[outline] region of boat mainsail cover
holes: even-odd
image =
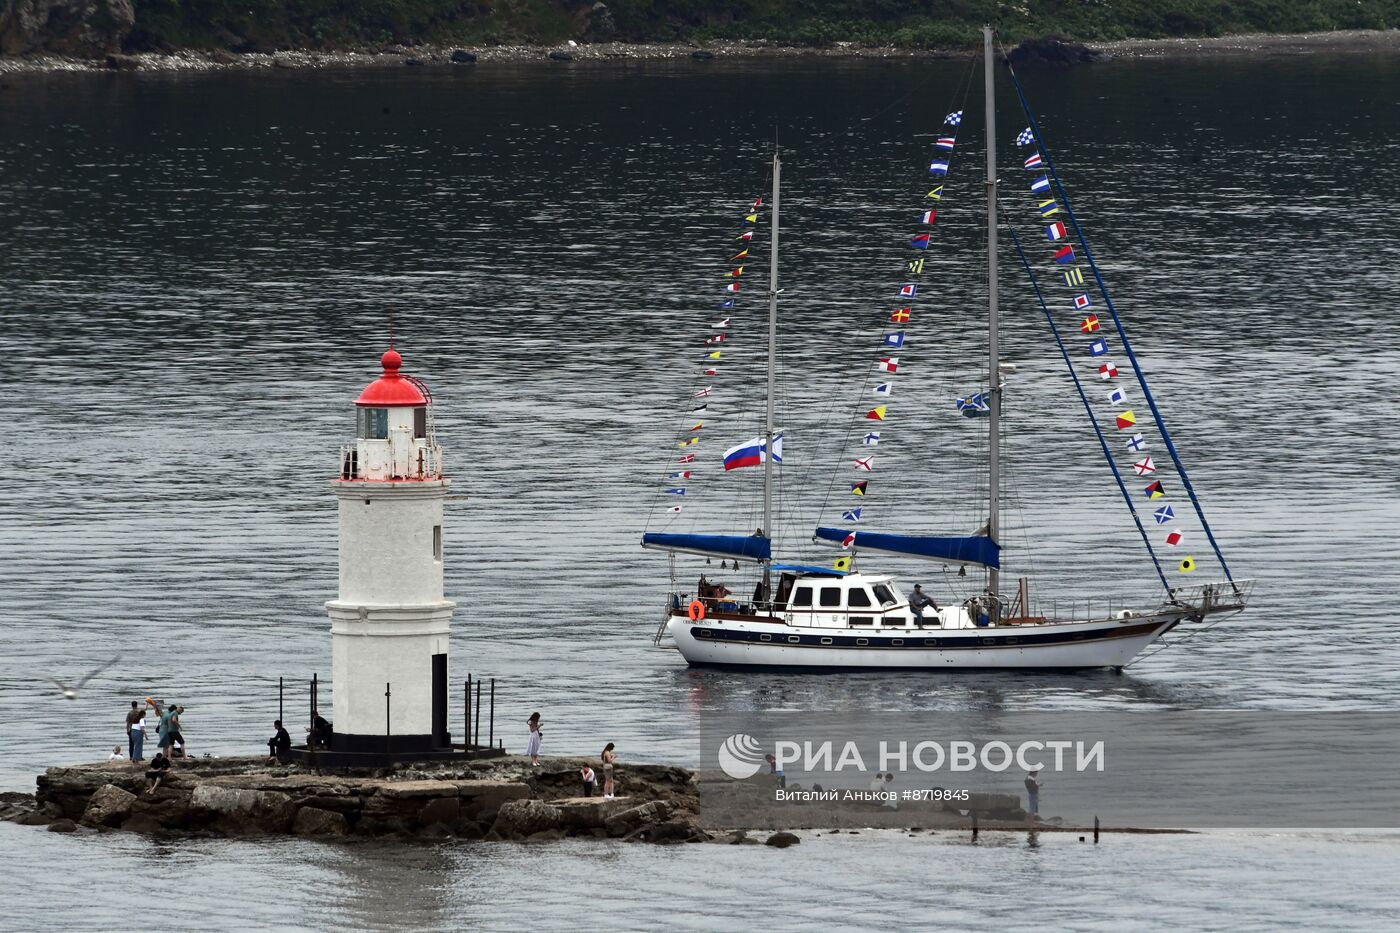
[[[999,570],[999,545],[988,536],[935,536],[876,533],[857,531],[852,546],[857,549],[872,550],[961,564],[975,564]],[[841,528],[818,527],[815,532],[815,539],[841,544],[854,532]]]
[[[754,561],[763,561],[771,559],[771,542],[768,537],[757,535],[726,535],[671,533],[644,533],[642,547],[668,551],[693,553],[709,556],[716,556]]]

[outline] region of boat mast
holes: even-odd
[[[988,424],[989,516],[987,527],[989,536],[995,543],[999,537],[999,426],[1001,410],[1001,385],[1000,381],[997,240],[997,184],[995,134],[994,61],[993,31],[991,25],[983,25],[986,151],[987,233],[989,304],[988,328],[989,350],[989,390],[990,398]],[[998,591],[999,575],[997,569],[991,567],[988,578],[988,591],[994,596]]]
[[[770,271],[768,339],[767,389],[765,431],[763,497],[763,520],[762,531],[771,543],[773,539],[772,512],[773,448],[775,425],[778,281],[780,158],[775,142],[772,167]],[[762,582],[764,599],[771,602],[771,586],[770,561],[764,563]]]

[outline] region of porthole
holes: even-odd
[[[922,640],[925,647],[937,647],[938,643],[937,639],[930,638]]]
[[[891,646],[898,647],[903,646],[905,640],[898,638],[890,640]]]
[[[800,643],[800,636],[794,635],[789,635],[787,639],[788,643]]]
[[[699,637],[705,638],[712,637],[712,632],[708,630],[700,630],[698,633]]]
[[[760,640],[764,642],[770,642],[773,637],[769,634],[760,634]]]
[[[823,645],[830,645],[833,643],[833,639],[830,637],[822,637],[819,642]]]
[[[856,646],[867,646],[869,643],[869,638],[856,638]]]

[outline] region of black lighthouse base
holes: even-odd
[[[441,743],[430,734],[393,736],[334,733],[328,746],[293,746],[283,758],[303,766],[335,768],[380,768],[400,763],[420,761],[446,762],[501,757],[507,753],[503,748],[486,746],[459,744]]]

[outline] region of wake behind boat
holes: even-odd
[[[1232,578],[1057,176],[1018,81],[1015,87],[1030,124],[1016,142],[1035,146],[1026,161],[1037,218],[1051,247],[1055,274],[1069,289],[1074,323],[1087,338],[1088,371],[1106,384],[1113,415],[1100,419],[1021,241],[1011,228],[1013,243],[1165,594],[1159,602],[1134,605],[1104,598],[1037,607],[1027,577],[1018,578],[1014,595],[1002,591],[1000,430],[1006,365],[1000,361],[997,244],[999,209],[995,138],[993,35],[984,29],[987,154],[988,361],[986,390],[956,400],[961,415],[986,419],[986,521],[975,534],[963,536],[868,532],[853,526],[867,519],[875,454],[893,414],[890,403],[900,362],[893,354],[905,346],[937,212],[926,204],[898,294],[899,308],[890,311],[875,369],[885,381],[874,387],[875,404],[852,417],[871,429],[855,433],[854,480],[846,484],[853,506],[841,509],[842,526],[818,525],[811,541],[843,550],[830,568],[811,562],[774,562],[772,529],[774,471],[782,460],[782,434],[776,427],[778,256],[781,159],[773,154],[768,301],[768,375],[763,433],[724,452],[723,471],[759,466],[763,474],[761,525],[748,536],[661,531],[644,533],[642,546],[671,552],[671,593],[657,643],[668,633],[688,663],[699,665],[857,669],[1122,668],[1164,635],[1187,622],[1207,627],[1223,615],[1244,610],[1251,583]],[[707,340],[702,387],[694,393],[679,457],[668,469],[664,494],[680,501],[706,464],[696,451],[731,322],[726,316]],[[861,553],[913,557],[955,567],[972,589],[943,605],[916,587],[907,593],[891,575],[860,570]],[[692,589],[677,577],[677,554],[755,565],[761,571],[748,599],[703,575]],[[1198,538],[1208,545],[1226,580],[1198,585],[1171,585],[1159,548],[1180,554],[1184,544]],[[939,201],[964,111],[949,113],[930,165],[930,205]],[[722,309],[732,312],[763,202],[757,198],[746,219]],[[1137,390],[1130,390],[1109,357],[1111,330],[1137,381]],[[1173,471],[1187,502],[1177,503],[1160,475]],[[1176,558],[1175,574],[1196,572],[1194,556]],[[1143,418],[1127,406],[1130,391],[1142,392]],[[1130,471],[1145,480],[1136,494],[1124,480]],[[1156,444],[1168,455],[1160,465],[1151,454]],[[1139,499],[1151,504],[1150,519],[1137,507]],[[675,504],[665,514],[678,519],[684,505]],[[1102,301],[1104,321],[1092,311]]]

